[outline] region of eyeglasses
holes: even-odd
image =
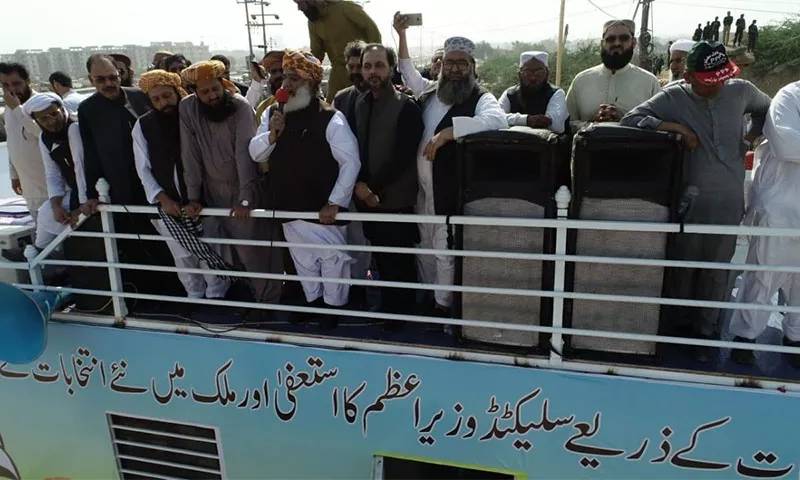
[[[467,70],[470,66],[470,62],[463,60],[459,60],[455,61],[451,60],[447,60],[443,62],[444,68],[449,69],[454,69],[456,68],[460,70]]]
[[[618,40],[621,44],[630,41],[632,38],[632,36],[628,34],[622,34],[620,35],[609,35],[604,38],[604,42],[609,43],[616,43]]]
[[[95,83],[113,83],[119,81],[120,77],[118,74],[116,75],[109,75],[105,76],[101,75],[93,75],[92,77]]]

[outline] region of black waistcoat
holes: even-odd
[[[179,202],[186,199],[186,188],[183,176],[183,166],[181,160],[179,126],[177,114],[174,118],[166,117],[153,110],[139,118],[140,127],[148,145],[148,155],[151,166],[151,170],[155,179],[168,196],[172,199]],[[175,186],[175,176],[176,176],[180,185]]]
[[[78,207],[79,203],[74,161],[69,143],[68,134],[69,127],[74,123],[74,119],[68,117],[65,127],[61,132],[55,133],[47,131],[43,129],[41,137],[42,142],[49,152],[52,159],[57,166],[65,182],[71,191],[69,208],[73,210]]]
[[[510,103],[511,113],[518,113],[530,115],[542,115],[546,114],[547,107],[552,96],[556,93],[556,89],[547,82],[531,97],[523,97],[521,89],[519,85],[512,87],[508,92],[508,96]]]
[[[433,162],[432,169],[434,192],[434,207],[436,215],[453,215],[457,213],[459,201],[458,197],[459,185],[459,172],[457,143],[453,141],[448,143],[439,149]],[[476,85],[466,101],[452,106],[437,126],[435,130],[435,134],[445,129],[453,126],[453,118],[462,116],[469,117],[474,117],[476,108],[479,100],[487,91]],[[436,95],[436,91],[432,91],[423,95],[420,100],[423,106]]]
[[[272,193],[271,203],[277,210],[298,211],[318,211],[327,204],[339,173],[339,166],[333,155],[326,137],[326,130],[336,111],[328,107],[321,107],[318,99],[313,99],[308,107],[285,115],[285,127],[269,159],[270,189]]]

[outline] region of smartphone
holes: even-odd
[[[422,26],[423,22],[422,21],[422,13],[412,13],[410,14],[402,14],[406,19],[406,26]]]

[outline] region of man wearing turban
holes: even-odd
[[[531,128],[545,128],[559,134],[564,132],[568,116],[564,91],[551,85],[548,81],[549,74],[548,63],[548,53],[539,51],[530,51],[521,53],[519,64],[519,83],[511,87],[504,92],[499,101],[502,108],[506,112],[509,126],[527,126]]]
[[[77,118],[67,110],[60,96],[52,92],[34,94],[22,107],[23,113],[34,121],[41,129],[39,144],[44,168],[49,200],[40,206],[36,230],[35,246],[40,249],[44,248],[68,225],[75,224],[79,216],[79,205],[85,201],[85,179],[83,171],[83,150]]]
[[[441,73],[437,81],[424,79],[410,59],[406,34],[407,22],[405,17],[397,13],[394,19],[394,27],[399,37],[398,67],[405,83],[419,99],[422,106],[425,129],[417,156],[417,165],[419,188],[415,213],[427,215],[456,215],[458,204],[458,159],[455,140],[469,134],[508,127],[506,117],[496,98],[477,84],[474,54],[475,44],[465,37],[451,37],[445,41]],[[421,255],[416,258],[420,278],[426,283],[432,284],[453,285],[455,265],[454,257],[445,255]],[[420,248],[448,249],[446,225],[430,225],[420,224]],[[446,291],[435,291],[431,315],[449,316],[453,293]]]
[[[349,85],[348,75],[344,55],[345,47],[349,42],[360,39],[367,43],[381,43],[381,37],[380,32],[374,22],[359,4],[349,1],[321,0],[294,0],[298,7],[308,19],[309,39],[312,54],[322,62],[327,54],[332,67],[326,94],[327,101],[331,103],[337,92]]]
[[[289,93],[288,102],[268,108],[256,135],[250,143],[250,155],[255,162],[269,162],[271,207],[279,210],[298,211],[319,211],[318,221],[295,220],[282,224],[286,241],[293,243],[336,245],[346,245],[345,226],[335,224],[337,213],[348,208],[360,165],[357,141],[343,114],[332,109],[318,98],[323,69],[316,57],[296,51],[287,51],[283,60],[284,81],[283,86]],[[345,250],[308,249],[293,247],[289,251],[299,276],[323,278],[349,278],[352,258]],[[308,305],[319,307],[340,307],[348,303],[349,285],[302,281],[302,285]],[[321,322],[324,327],[333,328],[338,323],[334,317],[328,316]]]
[[[183,88],[180,76],[157,68],[143,74],[139,81],[139,87],[148,97],[153,109],[138,119],[132,131],[134,153],[137,172],[143,185],[148,202],[159,206],[164,215],[168,215],[178,220],[165,219],[171,224],[166,224],[164,218],[150,220],[162,236],[169,236],[183,216],[182,207],[187,198],[180,152],[179,116],[178,103],[188,94]],[[227,279],[213,275],[205,275],[181,272],[177,275],[190,298],[224,298],[229,285]],[[168,241],[167,245],[178,267],[198,269],[204,267],[198,257],[175,241]]]
[[[189,216],[197,216],[204,207],[231,209],[231,218],[207,217],[203,221],[205,235],[216,238],[255,239],[267,239],[268,225],[266,220],[250,219],[250,211],[256,206],[258,169],[249,157],[248,147],[256,129],[253,109],[224,75],[225,67],[223,63],[214,60],[195,63],[181,72],[182,81],[196,91],[182,100],[179,107],[180,147],[188,202],[185,209]],[[220,254],[230,264],[240,266],[250,272],[271,273],[282,272],[281,254],[268,248],[238,245],[220,247]],[[280,282],[251,278],[250,282],[255,300],[265,302],[277,302],[280,296]]]

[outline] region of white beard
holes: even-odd
[[[289,113],[295,111],[301,110],[309,106],[313,97],[310,87],[308,85],[304,85],[297,90],[289,99],[284,106],[284,112]]]

